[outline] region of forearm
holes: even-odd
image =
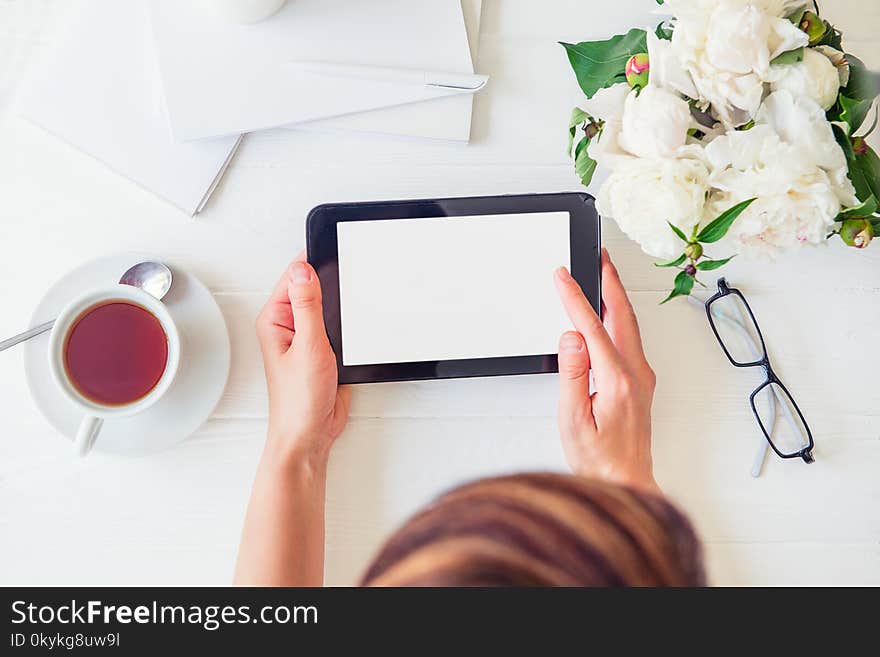
[[[326,458],[304,458],[275,447],[271,438],[267,443],[259,464],[246,516],[234,579],[236,585],[275,586],[321,586],[323,582],[324,550],[324,517],[326,482]]]

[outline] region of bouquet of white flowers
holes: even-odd
[[[880,229],[880,159],[863,139],[878,123],[867,120],[877,94],[876,79],[855,56],[843,51],[840,32],[819,16],[818,6],[794,0],[656,0],[671,17],[651,31],[635,29],[602,42],[562,43],[587,101],[572,111],[568,142],[579,178],[587,186],[598,164],[611,171],[597,194],[599,212],[612,218],[649,255],[666,260],[657,266],[679,268],[669,299],[690,294],[699,272],[717,269],[739,253],[771,256],[794,245],[819,244],[838,234],[847,245],[863,249]],[[718,243],[729,257],[712,259],[706,256],[704,245]]]

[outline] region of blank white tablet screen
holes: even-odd
[[[547,212],[518,214],[339,222],[337,226],[343,365],[356,365],[549,354],[556,352],[559,335],[571,327],[555,291],[552,274],[558,266],[570,266],[569,212]]]

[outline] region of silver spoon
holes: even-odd
[[[139,288],[157,299],[162,300],[172,286],[172,272],[165,264],[151,261],[145,261],[137,264],[128,269],[119,279],[119,283]],[[51,329],[54,324],[54,319],[29,329],[13,337],[0,342],[0,352],[19,343],[41,334]]]

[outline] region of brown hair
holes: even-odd
[[[705,584],[700,544],[687,518],[661,496],[593,479],[552,473],[535,473],[484,479],[450,490],[409,520],[386,543],[364,575],[362,584],[377,586],[685,586]]]

